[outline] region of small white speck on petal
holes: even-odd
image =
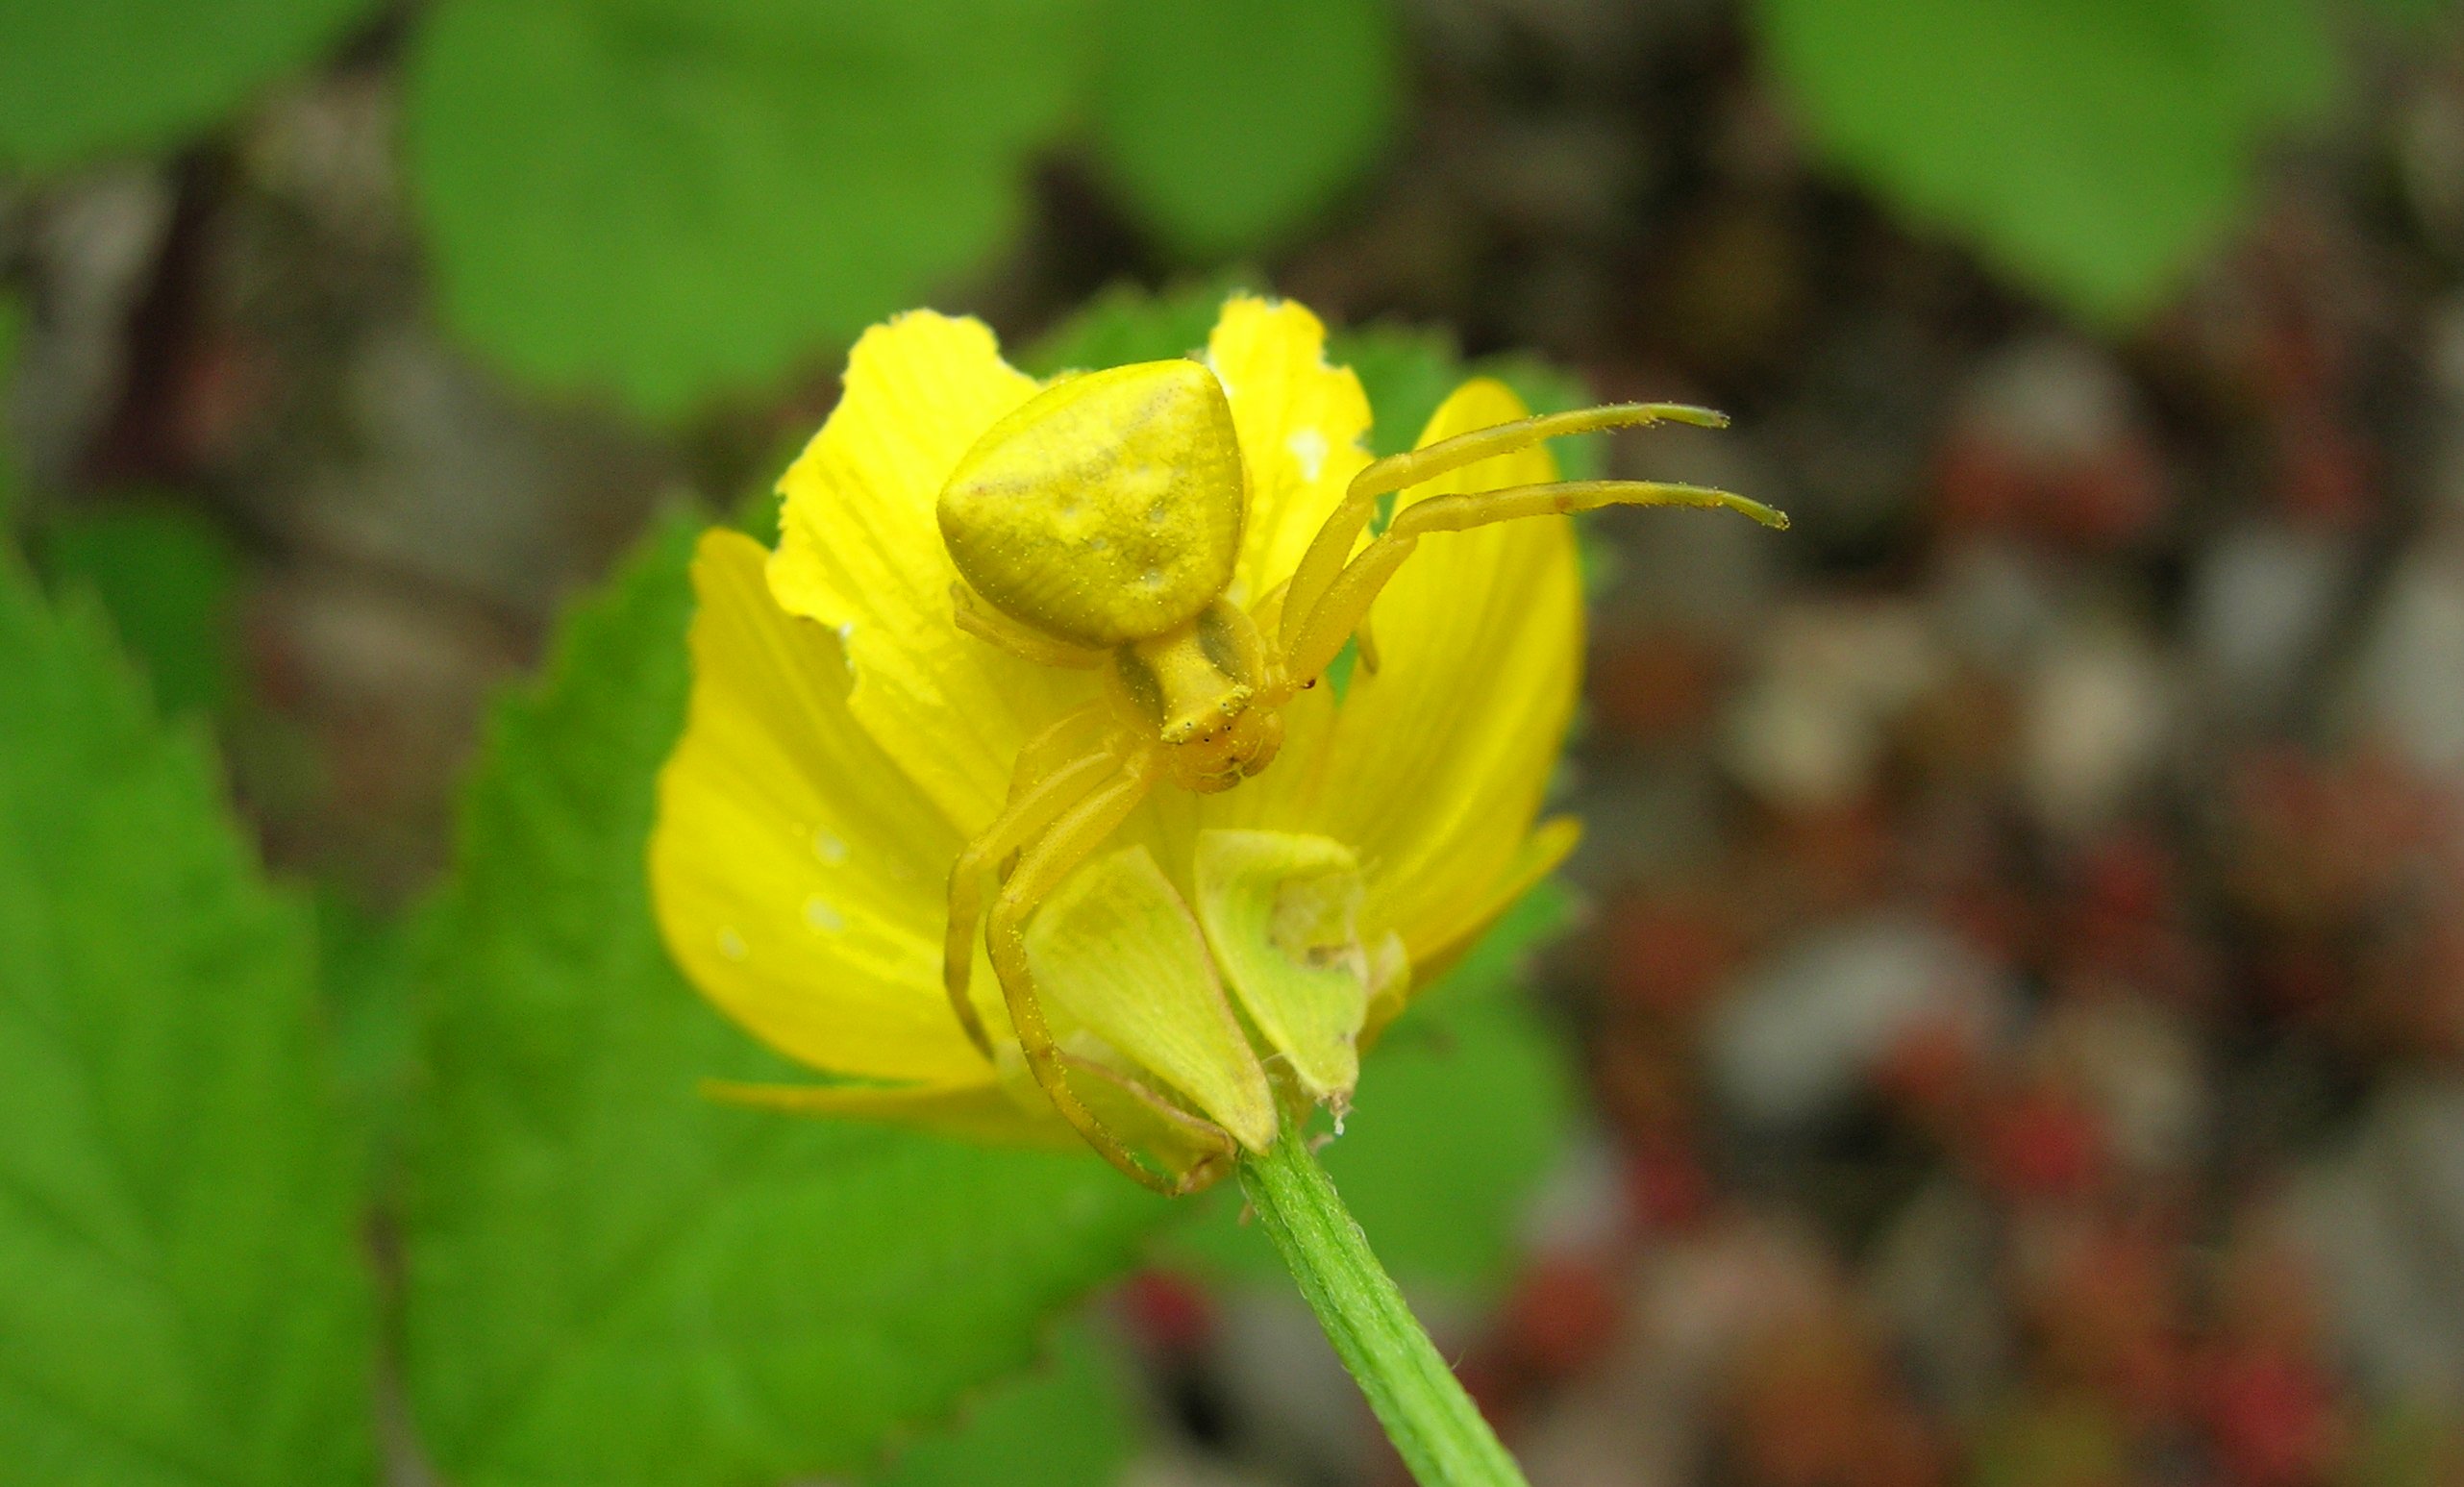
[[[808,897],[803,906],[803,917],[808,927],[817,932],[835,932],[845,928],[844,916],[818,894]]]
[[[1287,440],[1287,448],[1299,464],[1303,480],[1310,482],[1317,480],[1323,468],[1329,450],[1329,442],[1323,432],[1314,428],[1306,427],[1293,431]]]
[[[842,622],[836,629],[836,632],[843,645],[851,641],[856,630],[855,622],[851,621]]]
[[[716,937],[719,953],[730,961],[742,961],[747,957],[748,948],[741,935],[734,929],[722,927],[718,931]]]
[[[813,851],[821,862],[834,865],[845,862],[848,856],[848,848],[845,842],[825,830],[817,832],[813,839]]]

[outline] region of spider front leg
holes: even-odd
[[[1384,532],[1341,569],[1306,614],[1296,619],[1290,607],[1297,591],[1286,591],[1282,629],[1286,640],[1284,667],[1296,683],[1316,677],[1332,661],[1346,638],[1364,625],[1376,598],[1427,533],[1460,531],[1526,517],[1588,510],[1612,506],[1675,506],[1734,509],[1767,526],[1784,530],[1789,519],[1777,509],[1727,491],[1680,483],[1615,481],[1551,483],[1431,498],[1403,508]],[[1481,431],[1462,438],[1484,438],[1495,431]],[[1451,439],[1430,449],[1444,449]]]
[[[1348,484],[1344,498],[1316,533],[1290,579],[1279,635],[1286,651],[1293,650],[1301,626],[1319,606],[1373,515],[1379,498],[1498,456],[1528,448],[1555,437],[1665,422],[1715,429],[1727,427],[1728,417],[1711,409],[1678,404],[1617,404],[1556,413],[1534,415],[1449,437],[1418,449],[1380,458],[1363,467]]]
[[[1151,754],[1129,763],[1061,814],[1027,849],[998,894],[987,921],[986,942],[1019,1045],[1032,1073],[1058,1112],[1101,1154],[1134,1180],[1170,1195],[1181,1186],[1149,1170],[1085,1105],[1069,1084],[1065,1057],[1053,1039],[1035,990],[1024,938],[1025,926],[1036,908],[1124,821],[1152,789],[1161,765]]]

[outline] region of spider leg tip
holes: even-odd
[[[1732,421],[1730,415],[1716,409],[1693,405],[1666,404],[1662,405],[1636,405],[1638,409],[1648,409],[1653,418],[1680,423],[1714,431],[1730,427]]]

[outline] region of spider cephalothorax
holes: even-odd
[[[1164,1187],[1089,1110],[1070,1084],[1072,1071],[1094,1072],[1054,1043],[1037,1002],[1023,934],[1033,911],[1161,783],[1212,794],[1270,767],[1283,740],[1282,708],[1320,678],[1356,634],[1363,665],[1376,666],[1367,625],[1374,600],[1424,536],[1507,520],[1619,505],[1723,506],[1782,527],[1779,512],[1728,492],[1691,485],[1626,481],[1564,481],[1434,497],[1402,508],[1385,530],[1360,546],[1381,497],[1554,436],[1663,421],[1722,427],[1721,415],[1689,406],[1627,404],[1521,418],[1371,462],[1358,472],[1284,582],[1243,607],[1229,597],[1247,513],[1248,490],[1230,408],[1217,376],[1200,361],[1181,359],[1129,365],[1059,381],[999,420],[959,460],[938,497],[939,529],[963,582],[955,595],[959,627],[1036,663],[1102,671],[1104,695],[1032,739],[1020,753],[1007,807],[959,855],[950,879],[943,978],[955,1014],[988,1057],[993,1047],[966,992],[984,878],[1015,854],[985,922],[985,942],[1024,1056],[1056,1107],[1100,1152],[1139,1180]]]

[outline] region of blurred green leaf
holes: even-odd
[[[388,1203],[394,1190],[402,1128],[417,1083],[414,1007],[416,971],[412,927],[402,918],[380,913],[329,885],[314,900],[327,1021],[331,1024],[337,1101],[362,1173],[361,1190]]]
[[[2376,12],[2401,26],[2425,28],[2453,20],[2460,11],[2456,0],[2360,0],[2363,9]]]
[[[1466,376],[1456,339],[1444,330],[1388,323],[1333,332],[1329,359],[1355,369],[1371,402],[1374,420],[1369,441],[1371,454],[1381,457],[1411,449],[1431,416]]]
[[[1499,1279],[1509,1257],[1514,1228],[1539,1181],[1566,1149],[1575,1108],[1575,1082],[1562,1036],[1547,1025],[1522,991],[1522,961],[1564,928],[1572,904],[1564,889],[1545,881],[1509,911],[1468,960],[1425,994],[1428,1000],[1397,1023],[1364,1067],[1356,1122],[1325,1153],[1327,1165],[1389,1267],[1400,1276],[1477,1287]]]
[[[41,566],[55,588],[86,586],[100,600],[122,642],[151,678],[158,706],[167,714],[223,714],[236,697],[234,613],[239,561],[229,541],[206,517],[191,508],[162,503],[70,510],[42,525],[38,551]]]
[[[1200,5],[1106,0],[1093,111],[1097,155],[1137,211],[1172,246],[1196,258],[1219,258],[1266,244],[1306,222],[1363,172],[1392,133],[1400,90],[1398,42],[1387,0],[1215,0]]]
[[[1230,275],[1179,285],[1157,294],[1125,283],[1105,291],[1016,357],[1020,367],[1045,378],[1067,369],[1097,369],[1146,360],[1165,359],[1204,351],[1225,299],[1253,289],[1242,275]]]
[[[1385,1265],[1403,1281],[1483,1289],[1502,1279],[1523,1206],[1566,1144],[1575,1107],[1575,1084],[1563,1044],[1518,991],[1521,960],[1563,927],[1571,906],[1564,889],[1544,882],[1507,913],[1474,951],[1397,1022],[1367,1059],[1347,1132],[1325,1149],[1322,1159]],[[1260,1231],[1237,1223],[1237,1195],[1215,1198],[1211,1214],[1173,1236],[1174,1250],[1204,1268],[1237,1276],[1281,1280],[1282,1266]]]
[[[353,1232],[352,1171],[326,1103],[315,1039],[311,936],[302,905],[265,888],[223,801],[217,769],[193,731],[162,729],[91,604],[47,607],[22,566],[0,550],[0,1433],[9,1482],[24,1484],[347,1484],[371,1480],[369,1303]]]
[[[500,706],[463,806],[457,874],[435,909],[424,958],[426,1092],[409,1149],[407,1372],[424,1439],[458,1487],[740,1484],[864,1466],[893,1432],[931,1424],[963,1392],[1024,1362],[1052,1311],[1126,1264],[1165,1206],[1084,1152],[1026,1153],[722,1105],[696,1095],[702,1078],[799,1078],[707,1006],[667,963],[649,914],[643,859],[658,770],[683,723],[690,532],[675,525],[570,621],[545,683]]]
[[[423,22],[410,65],[408,144],[447,314],[462,335],[508,370],[556,390],[611,393],[651,415],[680,415],[716,393],[759,387],[820,348],[914,302],[997,247],[1019,217],[1026,159],[1055,133],[1083,71],[1083,0],[852,0],[824,7],[784,0],[442,0]]]
[[[2332,89],[2335,53],[2315,0],[2017,0],[1990,6],[1960,0],[1760,0],[1771,62],[1792,91],[1817,144],[1923,223],[1965,235],[2018,277],[2097,318],[2119,324],[2153,309],[2198,258],[2216,245],[2248,205],[2253,156],[2274,131],[2319,110]]]
[[[0,289],[0,548],[5,548],[13,538],[20,498],[12,431],[9,426],[9,413],[13,408],[12,389],[16,367],[17,343],[21,330],[21,309],[14,296]]]
[[[1356,329],[1335,331],[1330,337],[1330,359],[1356,370],[1370,400],[1375,419],[1369,444],[1373,455],[1382,456],[1410,449],[1447,396],[1472,376],[1489,376],[1507,384],[1533,411],[1559,411],[1595,402],[1581,377],[1534,357],[1516,355],[1464,362],[1453,335],[1444,330],[1375,322]],[[1606,437],[1595,434],[1553,440],[1549,446],[1568,478],[1590,479],[1601,473],[1605,461]]]
[[[1050,1358],[1027,1374],[1006,1381],[961,1409],[959,1422],[948,1432],[914,1442],[875,1483],[877,1487],[1096,1487],[1119,1480],[1134,1450],[1134,1423],[1115,1363],[1083,1326],[1064,1331]]]
[[[370,0],[23,0],[0,8],[0,163],[36,170],[55,169],[95,155],[150,149],[214,123],[257,90],[334,46],[350,24],[371,9]]]

